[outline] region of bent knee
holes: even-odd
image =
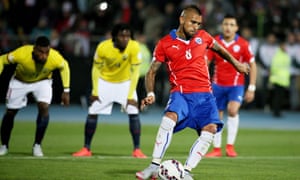
[[[165,116],[171,119],[175,122],[177,122],[177,118],[178,118],[177,114],[174,112],[167,112],[166,111]]]
[[[210,132],[214,134],[217,132],[217,125],[212,123],[210,124],[209,124],[203,127],[202,130],[202,131],[206,131]]]

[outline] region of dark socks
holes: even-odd
[[[141,125],[140,122],[139,115],[135,114],[130,114],[129,117],[129,127],[133,142],[134,148],[134,149],[139,148],[140,144]]]
[[[41,144],[42,141],[44,137],[49,121],[49,115],[45,116],[44,117],[39,114],[38,113],[36,124],[37,128],[36,126],[35,142],[34,140],[35,144]]]
[[[92,139],[94,134],[96,130],[97,124],[97,118],[91,117],[88,116],[86,121],[85,128],[85,132],[84,147],[88,148],[89,150],[90,148]]]
[[[8,144],[10,139],[11,132],[14,125],[14,120],[15,114],[7,113],[3,116],[3,118],[1,128],[1,140],[2,144],[7,146],[8,148]]]

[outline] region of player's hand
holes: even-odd
[[[148,96],[144,98],[141,102],[140,108],[142,112],[143,111],[145,107],[154,103],[155,101],[155,96],[151,96],[153,95],[149,96]]]
[[[68,92],[63,92],[61,96],[61,104],[65,106],[68,106],[70,103],[70,93]]]
[[[91,95],[90,98],[90,104],[91,104],[95,101],[100,101],[99,97],[94,95]]]
[[[249,103],[253,101],[255,96],[255,91],[251,91],[247,90],[245,94],[244,99],[246,103]]]
[[[241,63],[239,62],[236,66],[237,71],[240,71],[238,72],[248,74],[250,72],[250,68],[249,64],[245,63]]]
[[[132,105],[136,107],[138,107],[138,102],[136,100],[132,99],[128,99],[127,101],[127,105]]]

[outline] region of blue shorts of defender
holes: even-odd
[[[227,109],[227,105],[229,101],[235,101],[241,103],[242,103],[244,94],[244,86],[221,86],[216,84],[212,84],[213,92],[213,93],[216,98],[217,105],[218,109],[223,111]]]
[[[174,129],[174,133],[175,133],[187,127],[194,129],[199,132],[202,128],[211,123],[216,124],[218,133],[223,127],[223,122],[219,120],[218,110],[216,104],[215,98],[212,93],[186,93],[174,92],[170,94],[169,100],[164,112],[175,112],[178,116],[178,120],[176,125]]]

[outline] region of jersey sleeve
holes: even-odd
[[[1,55],[0,58],[0,74],[1,74],[3,70],[5,65],[9,64],[9,63],[7,59],[7,54],[3,54],[5,55]]]
[[[156,46],[154,51],[153,54],[153,60],[160,61],[160,62],[164,62],[165,60],[165,54],[164,52],[162,40],[160,40]]]
[[[211,49],[214,45],[216,41],[214,38],[215,37],[213,37],[207,32],[203,30],[199,30],[202,31],[204,39],[204,42],[205,40],[208,45],[208,48]]]
[[[63,60],[62,64],[62,68],[60,70],[60,74],[62,81],[62,82],[64,89],[70,88],[70,70],[68,62],[65,60]]]
[[[246,59],[247,63],[251,63],[255,61],[255,59],[251,46],[247,41],[245,44],[245,46],[246,46],[244,55],[245,57],[245,61]]]
[[[94,96],[98,96],[98,80],[100,76],[100,71],[103,65],[103,62],[99,55],[99,54],[101,50],[101,46],[102,48],[101,44],[99,44],[95,52],[94,57],[91,73],[92,83],[92,95]]]
[[[213,61],[214,59],[215,54],[213,50],[209,49],[207,49],[206,53],[206,57],[209,62]]]
[[[70,70],[68,62],[64,58],[60,53],[55,50],[52,50],[55,52],[53,53],[54,59],[58,59],[59,60],[58,69],[59,69],[62,82],[63,88],[65,89],[70,88]]]
[[[22,54],[24,47],[22,46],[18,48],[6,54],[1,55],[0,58],[0,74],[1,74],[3,70],[5,65],[11,64],[15,64],[19,62],[16,62],[20,54],[21,56],[23,53]]]
[[[134,93],[136,90],[136,89],[138,82],[140,69],[140,65],[142,60],[142,56],[140,47],[138,43],[137,42],[133,42],[134,44],[132,49],[131,64],[131,73],[130,82],[131,82],[128,94],[128,99],[133,99],[134,97]]]
[[[131,46],[131,58],[130,60],[131,64],[140,64],[142,62],[142,58],[141,49],[139,43],[135,41],[132,41]]]

